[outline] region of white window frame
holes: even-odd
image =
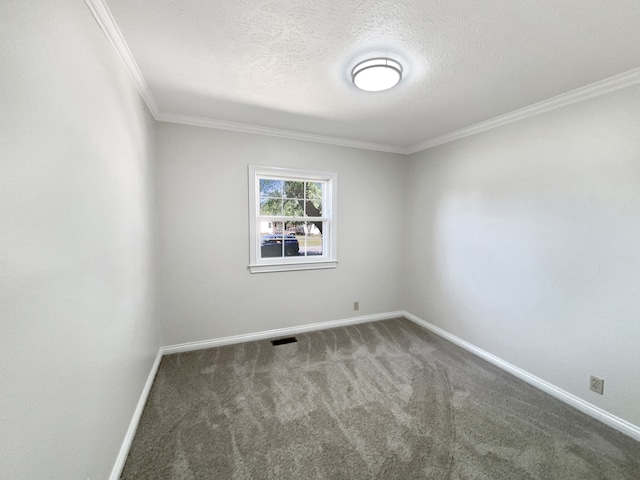
[[[302,270],[336,268],[338,263],[337,256],[337,218],[336,214],[337,196],[337,174],[333,173],[282,168],[257,166],[249,165],[249,215],[250,253],[249,272],[254,273],[263,273]],[[322,230],[323,244],[322,256],[279,257],[261,258],[260,229],[260,222],[267,218],[273,222],[294,220],[295,221],[305,221],[305,217],[266,217],[260,216],[260,178],[288,180],[297,180],[311,182],[320,182],[324,183],[322,212],[323,232]]]

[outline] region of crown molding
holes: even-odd
[[[516,122],[536,115],[560,108],[640,83],[640,67],[565,93],[511,112],[429,140],[412,146],[406,149],[407,154],[412,154],[489,130]]]
[[[106,5],[103,0],[85,0],[85,2],[120,59],[123,63],[133,80],[140,94],[155,119],[160,112],[157,103],[146,82],[113,17],[109,9]]]
[[[419,152],[525,119],[540,114],[640,83],[640,67],[548,99],[435,138],[406,147],[396,145],[380,144],[352,139],[314,134],[223,120],[206,117],[161,111],[110,12],[103,0],[84,0],[88,7],[128,71],[155,120],[159,121],[263,135],[304,141],[407,155]]]
[[[338,137],[320,135],[282,129],[215,119],[207,117],[166,112],[161,112],[159,115],[155,116],[156,120],[170,123],[174,123],[232,131],[285,138],[290,139],[348,147],[400,154],[405,155],[409,153],[406,148],[390,145],[373,143]]]
[[[396,146],[336,137],[313,134],[222,120],[206,117],[168,112],[162,112],[157,103],[108,7],[103,0],[85,0],[85,2],[120,59],[125,66],[154,119],[159,121],[211,128],[245,133],[249,133],[326,144],[400,154],[406,154],[410,152],[405,148]]]

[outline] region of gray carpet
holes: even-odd
[[[163,358],[121,478],[130,479],[378,479],[640,479],[640,444],[402,318],[298,335],[298,343],[274,346],[267,340],[172,355]]]

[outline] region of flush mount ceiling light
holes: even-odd
[[[357,64],[351,72],[352,80],[355,86],[362,90],[374,92],[383,91],[391,88],[398,84],[402,77],[402,67],[400,63],[392,59],[381,57],[366,60]]]

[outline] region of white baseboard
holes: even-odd
[[[118,480],[122,472],[146,402],[162,358],[165,355],[245,342],[298,334],[307,332],[388,319],[403,317],[405,312],[398,311],[379,314],[362,316],[345,319],[272,330],[249,334],[240,335],[208,340],[161,347],[159,350],[140,397],[110,476],[108,480]]]
[[[640,428],[618,417],[511,364],[406,311],[384,313],[278,329],[254,333],[161,347],[157,355],[142,392],[109,479],[118,480],[122,472],[145,405],[163,355],[171,354],[278,337],[363,323],[403,317],[502,369],[522,380],[615,429],[635,439],[640,441]]]
[[[109,478],[111,480],[118,480],[121,475],[132,443],[146,402],[161,361],[162,355],[161,349],[159,349],[138,402],[124,439]]]
[[[399,311],[380,314],[362,316],[339,320],[304,325],[271,330],[248,334],[239,335],[201,341],[180,344],[162,347],[161,351],[163,355],[178,353],[228,345],[284,336],[300,334],[307,332],[327,329],[376,321],[402,317],[404,316],[404,312]]]
[[[546,381],[541,379],[518,367],[509,363],[494,355],[483,350],[428,322],[412,314],[405,311],[402,316],[458,346],[498,367],[508,372],[531,385],[547,393],[584,413],[621,432],[640,442],[640,427],[630,423]]]

